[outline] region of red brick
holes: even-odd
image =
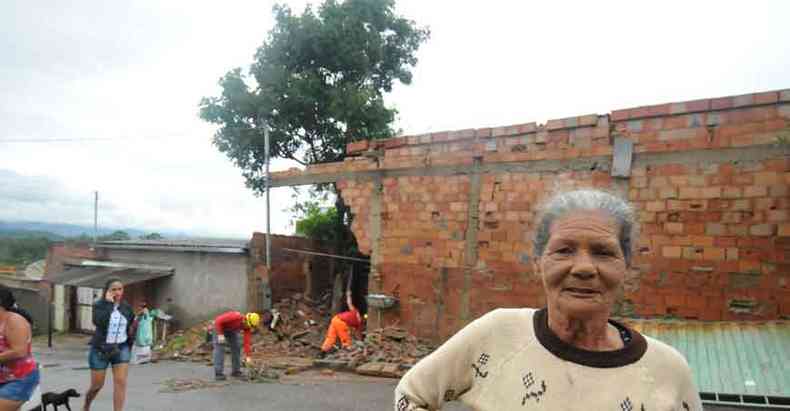
[[[672,294],[666,296],[666,303],[668,307],[682,307],[686,305],[686,295]]]
[[[752,225],[749,230],[750,234],[756,236],[770,236],[775,235],[776,229],[776,224],[758,224],[756,225]]]
[[[766,210],[767,216],[767,222],[783,222],[788,221],[788,210]]]
[[[658,141],[663,141],[690,140],[696,138],[698,135],[698,130],[694,128],[687,128],[683,129],[675,129],[663,130],[659,131],[658,136]]]
[[[658,212],[667,210],[666,209],[666,203],[663,201],[650,201],[646,203],[646,207],[647,211],[654,212]]]
[[[665,188],[670,186],[670,184],[668,178],[664,176],[657,176],[650,178],[650,185],[651,187],[660,188]]]
[[[675,187],[663,187],[659,189],[659,195],[658,195],[660,199],[673,199],[678,198],[678,189]]]
[[[685,230],[687,234],[698,235],[704,235],[705,233],[705,223],[686,223],[685,226]]]
[[[647,177],[639,177],[635,176],[631,178],[631,186],[635,188],[646,188],[648,185],[648,181]]]
[[[775,198],[758,198],[754,200],[754,210],[767,210],[775,208],[776,200]]]
[[[675,186],[679,186],[680,187],[688,185],[688,177],[686,176],[681,175],[677,176],[670,176],[669,179],[670,183]]]
[[[681,247],[673,246],[664,246],[662,249],[662,256],[666,258],[680,258],[682,254],[682,249]]]
[[[781,183],[784,177],[778,172],[759,172],[754,174],[754,185],[763,185],[768,186]]]
[[[758,186],[748,186],[744,188],[744,192],[743,197],[764,197],[768,195],[768,191],[766,186]]]
[[[723,224],[717,223],[707,223],[706,226],[706,234],[710,236],[720,236],[725,234],[725,227]]]
[[[715,199],[711,199],[708,203],[708,208],[711,210],[725,210],[729,208],[730,202],[729,200]]]
[[[643,189],[639,190],[639,197],[637,197],[641,200],[653,200],[657,197],[656,192],[656,190],[648,188]],[[660,210],[649,210],[652,211],[662,211]]]
[[[719,110],[732,108],[734,105],[733,97],[723,97],[719,98],[711,99],[711,110]]]
[[[743,272],[760,273],[762,270],[761,263],[758,261],[742,260],[738,262],[739,267],[739,271]]]
[[[611,117],[612,121],[620,121],[627,120],[629,117],[629,109],[624,109],[622,110],[613,110],[611,114]]]
[[[770,92],[757,93],[753,95],[755,104],[771,104],[779,102],[779,92],[773,91]]]
[[[790,194],[790,190],[787,184],[776,184],[778,185],[773,185],[769,187],[769,196],[774,197],[787,198]]]
[[[752,200],[748,199],[741,199],[733,201],[731,208],[733,210],[751,210]]]
[[[697,199],[701,197],[702,192],[700,188],[692,187],[680,187],[679,192],[678,198],[683,199]]]
[[[721,197],[724,198],[738,198],[742,196],[742,190],[740,187],[732,186],[725,186],[723,188]]]
[[[347,153],[351,154],[367,150],[369,146],[369,141],[367,140],[363,140],[361,141],[353,142],[348,144],[346,149]]]
[[[667,233],[674,234],[683,234],[684,232],[684,224],[682,223],[676,223],[668,222],[670,223],[665,223],[664,228],[664,229]]]
[[[704,187],[703,189],[702,187],[701,197],[707,199],[711,199],[718,198],[722,197],[722,188],[720,187]]]
[[[779,225],[778,234],[778,236],[783,237],[790,237],[790,223],[783,223]]]
[[[714,237],[694,235],[695,236],[690,236],[690,241],[692,245],[697,246],[709,247],[713,247],[714,243]]]
[[[671,104],[664,104],[649,106],[647,108],[647,112],[648,116],[665,116],[671,114]]]
[[[714,240],[714,246],[719,247],[733,247],[737,245],[737,238],[735,237],[716,237]]]
[[[686,202],[684,201],[672,200],[667,200],[667,209],[670,211],[678,211],[685,210],[686,208]]]
[[[475,137],[478,138],[487,138],[492,136],[492,128],[483,128],[479,129],[475,129]]]
[[[721,248],[711,248],[705,247],[703,254],[703,258],[706,260],[714,261],[725,260],[725,249]]]

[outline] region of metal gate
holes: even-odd
[[[77,287],[77,301],[76,308],[77,320],[76,325],[77,331],[84,332],[88,332],[92,333],[95,329],[92,319],[92,309],[93,303],[102,295],[102,290],[98,289],[82,287]]]

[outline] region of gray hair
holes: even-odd
[[[633,246],[636,241],[636,229],[637,225],[634,210],[626,201],[612,194],[603,191],[591,189],[584,189],[561,193],[552,197],[543,205],[541,214],[539,216],[533,243],[533,249],[535,258],[542,256],[550,237],[551,225],[559,218],[576,211],[599,211],[605,213],[614,219],[619,227],[618,240],[627,264],[630,265],[633,252]]]

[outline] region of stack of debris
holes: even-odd
[[[397,377],[433,350],[432,346],[420,341],[404,329],[393,327],[369,331],[363,341],[355,341],[351,347],[334,351],[317,364],[312,360],[318,356],[331,317],[326,298],[321,303],[305,299],[300,293],[274,304],[273,311],[279,314],[271,329],[255,333],[252,342],[253,351],[248,372],[252,379],[273,379],[284,373],[290,374],[319,365],[332,363],[334,368],[356,370],[363,374]],[[198,362],[210,365],[213,349],[210,338],[212,322],[206,321],[191,328],[174,333],[157,354],[157,358]]]
[[[433,347],[425,343],[420,342],[417,338],[403,329],[394,327],[383,328],[368,332],[364,341],[355,341],[351,348],[338,350],[326,357],[325,359],[346,362],[351,369],[355,369],[359,366],[368,362],[398,364],[402,370],[409,368],[422,358],[433,352]]]

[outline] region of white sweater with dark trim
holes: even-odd
[[[478,411],[537,410],[702,411],[701,402],[686,361],[675,349],[657,340],[645,336],[616,322],[610,322],[624,334],[625,347],[617,351],[597,352],[578,349],[560,340],[548,327],[546,310],[520,309],[497,309],[472,322],[426,358],[422,360],[402,378],[395,391],[394,409],[398,411],[439,410],[444,402],[457,399]]]

